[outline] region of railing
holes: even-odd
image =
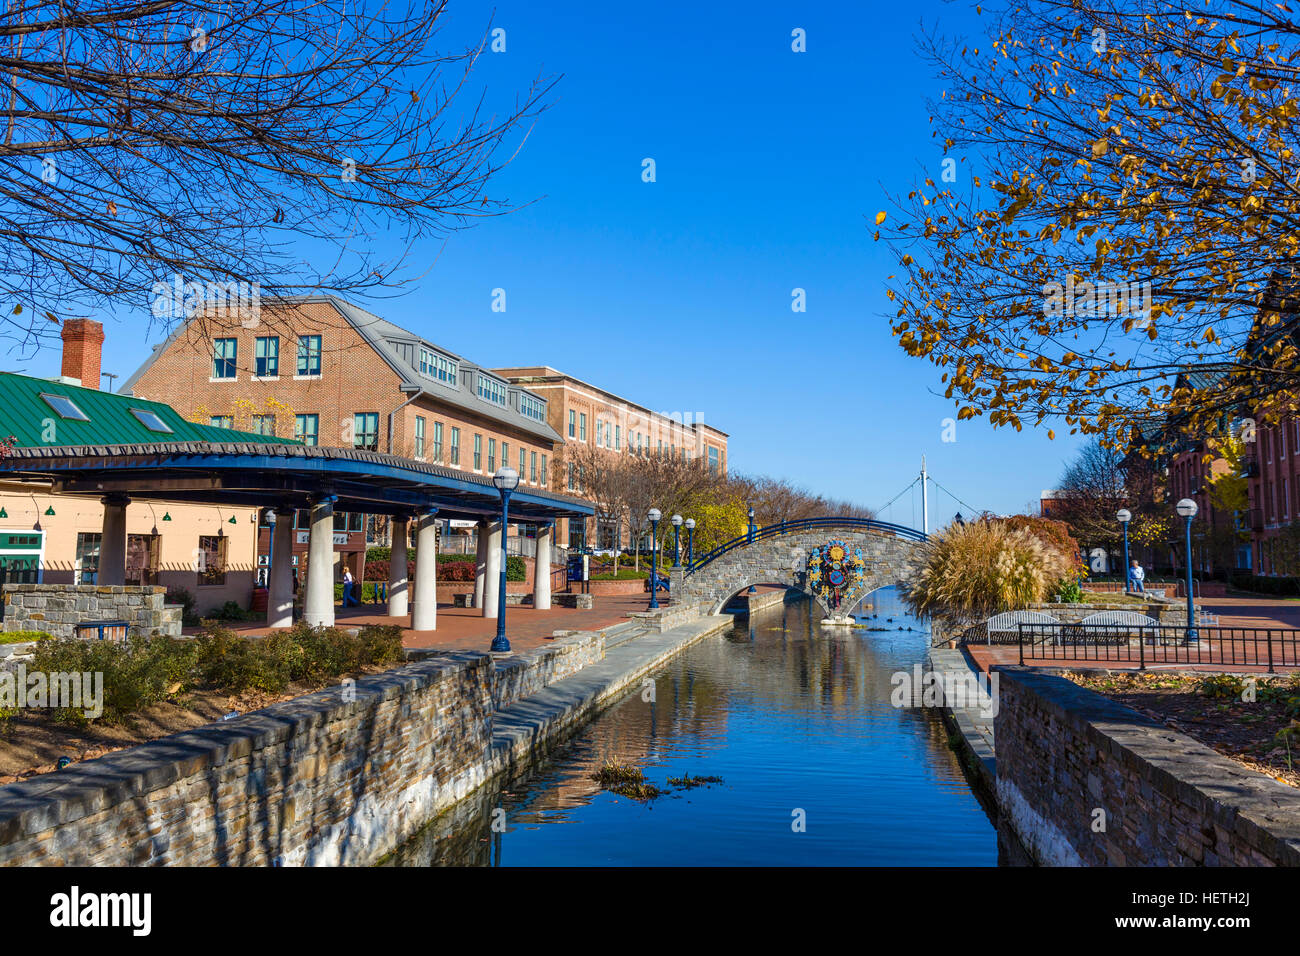
[[[694,559],[685,570],[685,574],[689,575],[724,554],[749,543],[767,538],[822,528],[845,528],[874,531],[920,542],[926,541],[928,537],[924,533],[905,526],[868,519],[840,517],[822,517],[796,520],[769,525],[756,529],[752,535],[746,534],[735,538]]]
[[[1190,640],[1187,625],[1141,624],[1025,624],[1018,625],[1019,663],[1057,661],[1139,664],[1141,670],[1150,665],[1212,665],[1266,667],[1269,673],[1274,673],[1277,667],[1300,667],[1300,629],[1214,626],[1196,626],[1197,640]]]

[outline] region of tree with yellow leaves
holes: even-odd
[[[1300,396],[1300,330],[1295,323],[1300,287],[1300,146],[1295,125],[1300,74],[1300,26],[1281,4],[1212,0],[1194,10],[1157,0],[1029,0],[982,12],[991,44],[928,37],[922,45],[947,87],[931,118],[942,150],[934,174],[894,201],[896,211],[876,215],[877,236],[890,242],[901,267],[886,295],[894,304],[893,332],[907,353],[933,362],[962,419],[985,415],[994,426],[1051,423],[1125,443],[1135,428],[1175,417],[1200,438],[1225,432],[1224,421],[1249,404],[1266,421],[1292,413]],[[1206,373],[1180,386],[1175,378],[1190,368]]]

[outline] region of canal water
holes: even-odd
[[[937,715],[891,705],[892,676],[925,661],[929,629],[906,614],[891,588],[873,594],[859,621],[876,630],[822,627],[806,600],[772,608],[698,643],[652,674],[653,695],[641,686],[594,720],[526,778],[483,790],[433,822],[387,861],[396,865],[592,866],[649,865],[997,865],[996,831],[973,793]],[[637,767],[664,795],[643,802],[604,790],[591,776],[608,760]],[[690,787],[668,783],[684,776],[721,778],[721,782]]]

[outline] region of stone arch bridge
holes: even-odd
[[[866,519],[830,517],[808,519],[771,525],[735,539],[693,560],[675,586],[674,603],[699,606],[704,614],[717,614],[731,597],[753,585],[780,585],[804,592],[820,604],[828,617],[842,617],[852,614],[866,596],[880,587],[908,584],[920,570],[928,553],[927,535],[907,527]],[[848,552],[848,578],[839,589],[829,586],[830,564],[822,563],[832,542],[841,542]],[[810,564],[821,566],[821,574]]]

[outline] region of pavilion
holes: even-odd
[[[171,406],[49,380],[0,372],[0,435],[13,435],[15,446],[0,459],[0,477],[51,485],[55,494],[98,498],[105,504],[98,584],[124,584],[126,563],[126,508],[129,501],[184,502],[273,509],[277,517],[272,538],[267,626],[284,628],[292,624],[293,598],[292,556],[294,510],[311,510],[304,619],[311,626],[334,624],[333,538],[335,510],[388,516],[393,524],[387,613],[400,617],[410,614],[412,630],[435,629],[437,602],[437,524],[445,518],[477,521],[483,616],[496,617],[502,544],[501,497],[490,477],[367,450],[310,446],[284,439],[187,422]],[[595,508],[580,499],[519,487],[510,497],[510,522],[537,526],[534,607],[549,608],[552,531],[556,518],[591,516]],[[410,521],[416,521],[416,571],[413,589],[407,579],[407,541]],[[328,575],[312,574],[319,567],[331,568]]]

